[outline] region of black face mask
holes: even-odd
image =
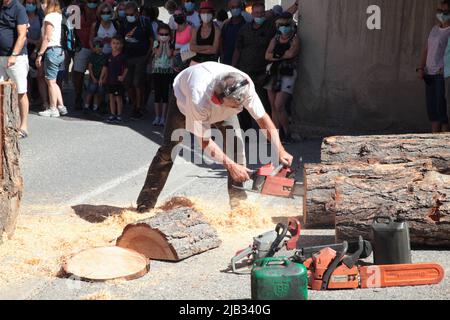
[[[176,16],[175,15],[174,20],[177,24],[184,24],[186,22],[186,18],[183,16]]]

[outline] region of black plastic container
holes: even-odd
[[[411,264],[411,254],[409,230],[407,222],[398,220],[394,221],[391,217],[383,216],[375,218],[373,225],[372,226],[372,235],[373,243],[372,241],[374,256],[374,263],[378,265],[401,264]]]

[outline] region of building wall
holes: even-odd
[[[300,9],[302,17],[299,31],[302,43],[299,71],[299,78],[294,99],[294,116],[295,130],[303,135],[316,135],[350,133],[395,132],[418,132],[428,130],[429,126],[426,113],[423,82],[416,78],[415,69],[420,59],[420,55],[427,36],[435,20],[436,0],[302,0]],[[368,30],[366,23],[369,16],[366,12],[369,5],[377,5],[381,7],[381,30]]]

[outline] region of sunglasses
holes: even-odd
[[[163,36],[169,36],[169,33],[158,33],[158,35]]]
[[[445,11],[441,9],[437,9],[437,11],[436,9],[437,13],[443,13],[445,15],[449,15],[450,13],[450,11],[446,10],[448,11]]]
[[[127,17],[131,17],[136,15],[135,14],[126,14]]]
[[[110,11],[102,11],[101,14],[112,14],[112,12]]]

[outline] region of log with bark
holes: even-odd
[[[412,246],[450,247],[450,175],[440,173],[435,170],[430,160],[424,161],[405,164],[381,165],[373,165],[373,173],[356,176],[340,177],[336,179],[336,192],[333,200],[328,203],[326,207],[329,212],[335,215],[336,227],[336,241],[357,239],[360,235],[367,239],[371,239],[371,225],[375,217],[385,215],[406,220],[409,225]]]
[[[144,255],[150,259],[168,261],[179,261],[192,256],[220,246],[221,241],[218,237],[217,231],[209,224],[205,220],[203,215],[192,208],[186,207],[177,207],[170,210],[162,212],[153,217],[136,222],[125,227],[124,231],[117,241],[117,246],[134,250]]]
[[[450,134],[419,134],[397,135],[373,136],[337,136],[325,138],[322,144],[321,159],[322,163],[328,164],[337,163],[344,163],[348,161],[360,161],[370,163],[402,163],[414,161],[418,159],[431,159],[439,172],[446,173],[450,173]]]
[[[2,237],[5,233],[8,237],[12,237],[15,229],[17,217],[19,213],[21,199],[22,197],[23,183],[20,171],[19,162],[19,158],[20,154],[18,142],[18,130],[20,118],[19,113],[17,92],[14,84],[10,82],[2,82],[0,85],[0,149],[1,153],[0,164],[0,244],[2,241]]]

